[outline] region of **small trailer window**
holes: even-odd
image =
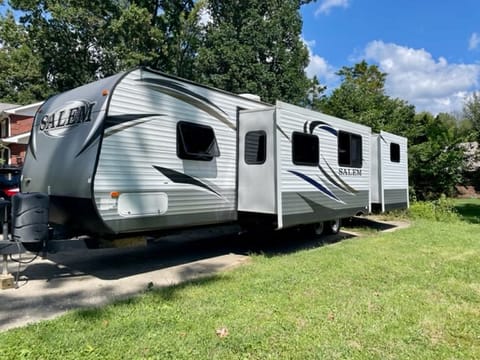
[[[341,131],[338,134],[338,162],[340,166],[352,167],[357,168],[362,168],[362,137],[359,135]]]
[[[214,130],[209,126],[191,123],[182,121],[177,124],[177,156],[182,159],[209,161],[216,157],[220,156],[220,153],[215,136]]]
[[[315,135],[297,132],[293,132],[292,137],[292,160],[295,165],[318,166],[319,162],[319,138]]]
[[[266,145],[267,137],[265,131],[251,131],[246,134],[245,139],[245,163],[251,165],[259,165],[265,163],[266,159]]]
[[[394,162],[399,163],[400,161],[400,145],[395,143],[390,143],[390,158],[391,162]]]

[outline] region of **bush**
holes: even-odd
[[[422,219],[445,222],[455,222],[460,221],[460,217],[455,209],[453,200],[448,198],[443,194],[438,200],[432,201],[421,201],[413,202],[410,207],[409,212],[409,216],[414,219]]]

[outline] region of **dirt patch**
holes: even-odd
[[[373,215],[369,215],[371,216],[354,217],[349,220],[348,224],[345,224],[346,227],[366,227],[374,229],[381,232],[390,232],[409,227],[410,226],[410,222],[406,220],[385,220],[381,219],[381,217]]]
[[[456,187],[457,197],[462,198],[476,198],[480,197],[478,193],[476,191],[474,186],[469,186],[457,185],[456,184],[455,189]]]

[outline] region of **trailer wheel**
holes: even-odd
[[[336,220],[326,221],[324,224],[325,233],[330,234],[338,234],[340,230],[341,226],[341,220],[339,219],[334,219]]]
[[[318,223],[312,224],[312,227],[314,235],[319,236],[323,234],[325,229],[324,224],[325,223],[322,222]]]

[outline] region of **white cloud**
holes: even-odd
[[[433,113],[459,111],[462,107],[464,96],[479,86],[480,64],[449,64],[445,58],[441,57],[434,59],[431,54],[424,49],[415,49],[380,41],[373,41],[366,46],[365,55],[366,60],[372,60],[378,64],[381,71],[387,73],[386,90],[388,95],[406,100],[417,107],[417,111],[429,111]]]
[[[320,5],[315,12],[315,16],[317,16],[321,14],[329,14],[331,9],[337,7],[341,7],[346,8],[350,5],[350,0],[323,0]]]
[[[473,32],[469,40],[469,50],[473,50],[477,49],[479,44],[480,44],[480,38],[478,34]]]
[[[309,53],[309,57],[310,61],[305,71],[308,77],[311,78],[316,75],[319,80],[321,84],[326,84],[329,89],[330,89],[332,85],[338,81],[338,78],[335,74],[336,70],[333,66],[328,63],[326,59],[318,55],[313,53],[313,48],[315,45],[315,40],[309,41],[302,39],[307,48]]]

